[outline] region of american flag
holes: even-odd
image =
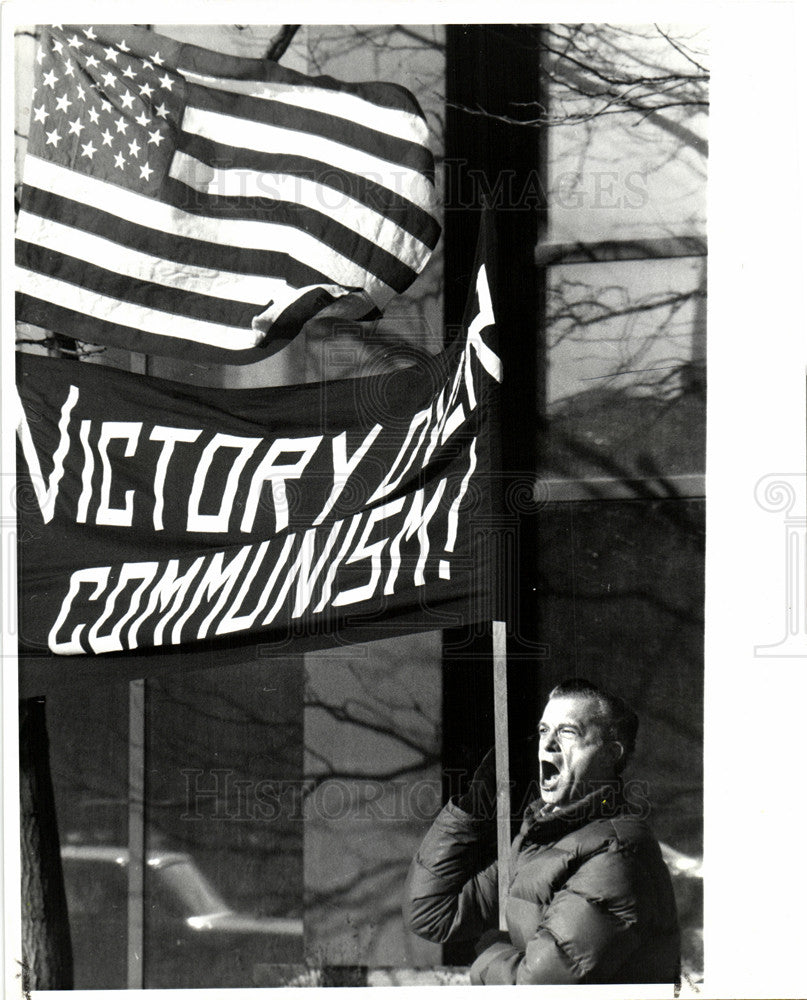
[[[271,62],[225,55],[173,40],[137,26],[54,26],[41,29],[30,129],[17,227],[17,318],[86,341],[193,360],[241,363],[255,360],[291,338],[311,316],[324,313],[360,318],[378,314],[394,294],[404,291],[426,264],[441,232],[435,216],[434,170],[423,115],[413,95],[390,83],[347,84],[328,77],[308,77]]]

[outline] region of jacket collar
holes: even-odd
[[[527,807],[520,832],[522,836],[541,843],[551,843],[573,831],[597,819],[612,817],[620,813],[624,804],[622,785],[620,780],[604,784],[576,802],[551,810],[538,798]]]

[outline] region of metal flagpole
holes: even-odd
[[[494,738],[496,768],[497,838],[499,906],[499,928],[506,931],[505,913],[510,881],[510,781],[507,690],[506,636],[505,621],[493,621],[492,639],[493,643],[494,727]]]
[[[128,789],[128,852],[129,858],[127,904],[127,989],[144,989],[144,915],[145,841],[145,680],[140,679],[129,682],[129,766]]]

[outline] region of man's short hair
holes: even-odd
[[[584,678],[574,677],[562,681],[551,690],[549,698],[574,696],[591,698],[599,703],[601,716],[597,721],[601,724],[607,737],[618,742],[622,745],[624,752],[617,764],[617,773],[621,773],[634,751],[639,723],[638,717],[622,698],[605,689],[598,686]]]

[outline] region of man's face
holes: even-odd
[[[578,695],[550,698],[545,708],[539,727],[539,755],[541,796],[547,805],[564,805],[577,801],[603,782],[616,777],[615,765],[621,753],[619,744],[606,740],[601,725],[599,703],[594,699]]]

